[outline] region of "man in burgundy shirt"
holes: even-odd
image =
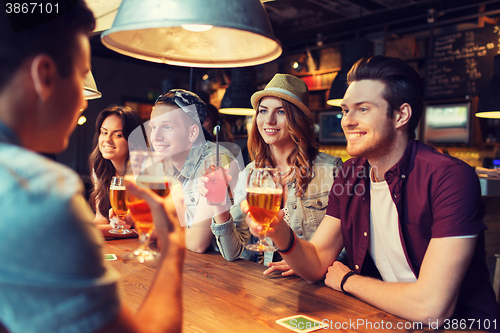
[[[380,56],[358,60],[347,76],[349,85],[342,103],[343,114],[342,126],[347,139],[347,153],[355,157],[345,163],[331,190],[326,216],[310,242],[299,240],[282,220],[281,212],[267,233],[271,238],[288,265],[276,264],[267,271],[291,269],[307,280],[313,282],[324,279],[326,284],[336,290],[348,293],[383,310],[406,319],[451,329],[453,321],[477,328],[498,331],[498,311],[485,262],[483,208],[478,178],[473,169],[462,161],[442,154],[414,139],[415,131],[423,109],[423,83],[415,70],[401,60]],[[335,260],[344,246],[349,257],[349,267]],[[247,217],[251,229],[255,234],[261,227]]]

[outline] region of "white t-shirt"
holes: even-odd
[[[376,182],[370,176],[370,181],[371,185],[370,190],[371,201],[370,214],[370,247],[369,252],[383,280],[387,282],[415,282],[416,278],[407,261],[405,256],[399,231],[398,218],[398,214],[396,206],[392,199],[389,187],[386,181]]]

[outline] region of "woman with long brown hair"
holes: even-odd
[[[101,111],[97,118],[95,126],[95,133],[93,141],[94,149],[89,158],[89,163],[92,174],[93,189],[90,195],[89,201],[96,213],[94,221],[99,227],[106,238],[121,237],[124,236],[109,233],[110,229],[114,228],[114,225],[110,225],[110,220],[107,218],[115,215],[110,213],[109,189],[112,177],[124,175],[129,156],[128,137],[133,130],[142,124],[142,120],[139,114],[128,107],[118,106],[112,106]],[[123,223],[123,221],[116,221],[117,217],[113,223]]]
[[[256,111],[248,141],[248,147],[252,162],[240,173],[234,196],[234,203],[229,212],[222,212],[215,216],[211,226],[222,255],[229,261],[241,257],[255,261],[263,261],[256,253],[245,250],[246,244],[255,242],[256,238],[251,236],[245,221],[246,217],[239,205],[246,197],[246,181],[249,170],[255,167],[272,167],[280,169],[284,189],[283,196],[285,220],[299,237],[309,240],[312,236],[325,215],[329,192],[342,163],[340,158],[319,152],[314,132],[314,116],[307,106],[309,97],[308,88],[302,80],[294,76],[286,74],[276,74],[263,91],[256,92],[251,99],[252,105]],[[273,261],[273,252],[265,252],[263,263],[267,264]],[[208,193],[202,187],[201,192]]]

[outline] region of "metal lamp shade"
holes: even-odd
[[[484,118],[499,119],[500,117],[500,55],[495,55],[494,61],[493,76],[491,80],[487,85],[483,92],[479,98],[478,109],[475,115],[480,118]]]
[[[101,35],[102,41],[105,46],[120,53],[140,59],[173,65],[210,68],[224,68],[250,66],[269,62],[279,57],[282,51],[280,43],[274,37],[270,23],[262,3],[258,0],[124,0],[119,9],[112,27]],[[183,25],[197,25],[212,26],[210,30],[197,32],[186,30]]]
[[[116,16],[117,12],[122,0],[86,0],[87,6],[93,11],[96,22],[94,33],[101,32],[110,28],[111,27]]]
[[[372,42],[366,39],[357,39],[345,42],[342,48],[342,66],[336,77],[334,79],[331,86],[327,104],[333,106],[340,106],[347,88],[347,74],[356,61],[364,57],[373,55],[374,51],[374,46]]]
[[[254,77],[253,68],[235,68],[231,70],[231,82],[225,93],[220,106],[219,112],[223,114],[236,115],[242,115],[251,116],[256,114],[251,104],[250,98],[257,90]]]
[[[328,105],[340,107],[345,93],[347,88],[347,70],[343,69],[339,71],[332,82],[327,103]]]
[[[86,100],[90,100],[100,98],[102,97],[102,93],[97,90],[97,87],[95,81],[91,72],[89,71],[85,79],[84,84],[83,91],[84,97]]]

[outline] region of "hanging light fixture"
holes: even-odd
[[[487,85],[483,92],[479,98],[478,109],[476,113],[476,117],[487,118],[500,119],[500,55],[496,55],[494,58],[493,72],[493,76],[491,80]]]
[[[332,82],[330,89],[329,96],[327,102],[328,105],[341,107],[340,106],[347,88],[347,76],[348,70],[343,66],[337,74]]]
[[[254,69],[246,67],[247,68],[235,68],[231,69],[231,82],[225,93],[221,102],[221,106],[219,110],[220,113],[232,115],[240,115],[251,116],[255,115],[255,111],[252,106],[250,100],[252,94],[256,92],[257,88],[256,89]]]
[[[92,11],[96,20],[96,25],[93,33],[101,32],[110,28],[116,16],[117,12],[122,0],[86,0],[87,5]]]
[[[346,42],[342,47],[342,65],[341,69],[337,74],[332,83],[329,94],[327,104],[333,106],[340,106],[347,88],[347,73],[356,61],[364,57],[373,55],[373,51],[374,47],[371,41],[364,39],[356,39]]]
[[[84,97],[86,100],[90,100],[100,98],[102,97],[102,93],[97,90],[97,87],[91,71],[89,71],[85,79],[84,84],[83,91]]]
[[[274,37],[270,23],[262,3],[257,0],[124,0],[120,6],[112,27],[103,33],[101,38],[104,45],[117,52],[140,59],[173,65],[209,68],[223,68],[252,66],[272,61],[280,56],[282,51],[281,45]]]
[[[77,123],[78,125],[82,125],[86,123],[87,119],[84,115],[81,115],[78,120]]]

